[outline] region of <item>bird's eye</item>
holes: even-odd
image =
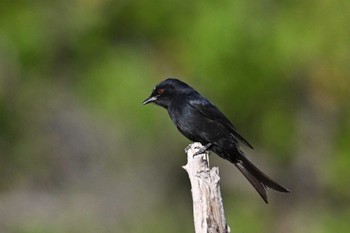
[[[162,89],[164,88],[160,89],[157,91],[157,95],[158,94],[160,95],[164,93],[164,89]]]

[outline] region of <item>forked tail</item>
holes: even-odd
[[[289,193],[290,191],[271,179],[265,174],[260,170],[251,162],[243,155],[241,155],[239,160],[234,162],[235,166],[237,167],[253,186],[266,203],[268,203],[268,201],[266,191],[266,187],[268,187],[276,191],[282,192],[285,193]]]

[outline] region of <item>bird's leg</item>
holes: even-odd
[[[213,144],[211,143],[209,143],[199,149],[196,153],[194,153],[193,157],[203,153]]]

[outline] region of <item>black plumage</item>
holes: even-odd
[[[249,161],[239,147],[239,143],[243,143],[249,147],[253,148],[248,141],[241,136],[232,124],[217,107],[191,87],[185,83],[177,79],[166,79],[155,87],[150,97],[145,100],[142,104],[154,103],[167,109],[170,117],[177,127],[180,132],[186,137],[192,141],[201,143],[207,146],[203,149],[209,149],[218,155],[234,164],[242,173],[254,187],[266,203],[268,203],[266,191],[266,187],[270,188],[277,191],[287,193],[289,191],[271,179],[256,167],[253,163]]]

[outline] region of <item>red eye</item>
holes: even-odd
[[[160,89],[156,92],[160,95],[163,94],[164,90],[165,89]]]

